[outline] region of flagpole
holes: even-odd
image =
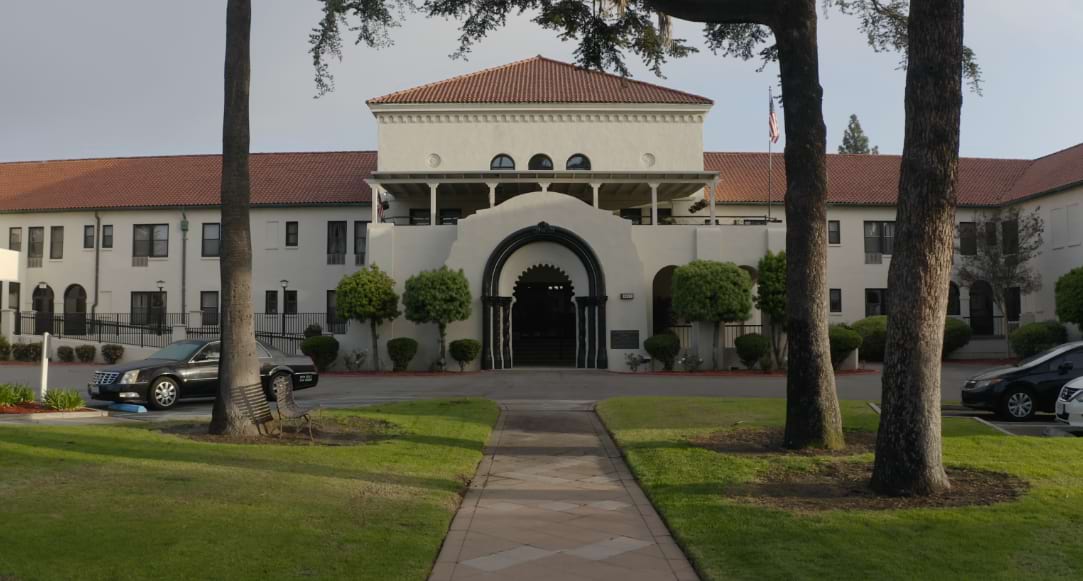
[[[771,219],[771,194],[773,175],[773,139],[769,131],[768,147],[769,169],[767,193],[767,217],[769,223]],[[773,90],[771,86],[769,86],[769,107],[773,107]]]

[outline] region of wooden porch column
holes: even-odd
[[[710,183],[708,188],[709,198],[709,208],[710,222],[712,226],[717,225],[716,212],[716,195],[718,184],[717,180]]]
[[[599,195],[601,184],[599,183],[590,183],[593,193],[593,207],[598,210],[599,207]]]
[[[436,199],[438,183],[429,183],[430,193],[430,227],[434,227],[437,223],[437,204]]]
[[[489,191],[489,208],[495,207],[495,203],[496,191],[499,184],[493,183],[487,183]]]
[[[380,189],[379,187],[371,187],[371,211],[370,224],[377,224],[379,215],[379,206],[381,202]]]
[[[658,183],[649,183],[651,191],[651,226],[657,226],[658,222],[658,209],[657,192],[659,185]]]

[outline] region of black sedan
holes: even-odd
[[[969,379],[962,389],[962,402],[964,406],[976,409],[993,410],[1006,420],[1028,420],[1037,412],[1053,412],[1059,392],[1066,383],[1083,375],[1083,342],[1073,342],[1061,345],[1023,360],[1013,366],[991,369]]]
[[[214,397],[219,389],[218,372],[220,353],[220,342],[216,340],[186,340],[172,343],[146,359],[114,365],[95,371],[87,391],[92,399],[117,402],[145,401],[151,409],[162,410],[174,407],[180,399]],[[261,381],[269,399],[277,382],[291,381],[295,390],[313,387],[318,383],[318,372],[309,357],[287,355],[257,342],[257,352],[259,359]]]

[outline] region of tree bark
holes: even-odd
[[[378,322],[374,319],[370,319],[370,329],[372,342],[373,358],[373,362],[374,370],[378,372],[381,371],[381,363],[379,355],[378,342],[379,335],[378,334]]]
[[[250,129],[249,124],[251,0],[229,0],[227,6],[226,48],[224,78],[223,145],[221,180],[222,255],[220,260],[222,329],[218,395],[213,408],[210,434],[252,435],[259,431],[233,399],[233,390],[260,383],[251,297],[252,255],[249,210],[250,195],[249,160]]]
[[[827,216],[826,131],[822,113],[822,88],[819,81],[818,60],[816,0],[794,0],[777,9],[771,25],[778,46],[786,138],[785,156],[787,183],[785,198],[788,298],[786,303],[788,356],[787,377],[787,412],[784,443],[787,448],[841,448],[844,443],[829,346],[826,282]]]
[[[886,337],[881,418],[871,487],[878,492],[891,495],[929,495],[946,491],[950,486],[942,464],[941,433],[940,363],[953,249],[960,122],[963,49],[963,0],[914,0],[910,3],[908,65],[905,99],[905,135],[897,210],[895,248],[887,283],[892,292]]]

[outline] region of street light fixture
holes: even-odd
[[[164,291],[165,281],[159,280],[155,282],[159,292],[158,295],[158,334],[161,335],[164,321],[165,301]]]
[[[286,329],[286,292],[289,282],[287,279],[282,279],[280,282],[282,289],[282,307],[280,311],[281,315],[281,333],[284,337]]]

